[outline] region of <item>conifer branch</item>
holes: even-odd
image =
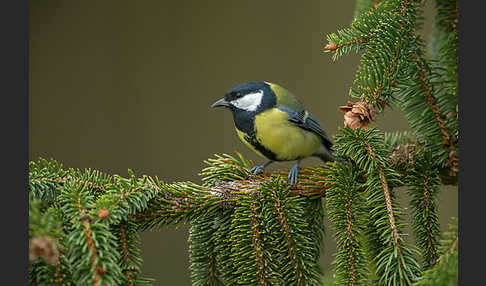
[[[458,243],[457,225],[450,225],[450,231],[443,235],[447,238],[442,243],[442,252],[438,260],[437,264],[430,268],[426,269],[413,285],[414,286],[431,286],[454,285],[459,285],[458,274],[457,267],[458,269],[458,251],[457,247]]]
[[[410,202],[413,212],[412,225],[415,235],[417,243],[421,251],[424,262],[423,268],[426,269],[435,265],[439,256],[438,250],[439,244],[439,222],[436,207],[436,203],[439,186],[441,182],[437,170],[431,162],[433,157],[427,153],[423,153],[415,159],[415,163],[414,167],[407,176],[407,183],[410,187],[409,192],[412,198]]]
[[[277,197],[275,197],[274,207],[277,214],[278,220],[280,224],[281,230],[284,235],[286,242],[288,254],[293,267],[294,267],[295,273],[296,285],[300,285],[304,282],[302,279],[300,266],[297,261],[297,254],[293,244],[295,244],[291,236],[290,232],[290,228],[288,224],[287,217],[285,211],[282,207],[281,200]]]
[[[101,267],[97,262],[98,258],[97,248],[94,242],[92,233],[93,233],[91,225],[90,219],[87,214],[87,210],[83,206],[81,200],[81,196],[79,196],[76,203],[76,207],[78,212],[78,216],[83,230],[83,234],[84,234],[88,252],[90,252],[90,257],[89,261],[91,265],[90,269],[94,270],[94,285],[99,286],[101,277],[107,271]]]
[[[331,177],[329,182],[331,186],[326,197],[330,221],[335,225],[338,251],[333,262],[336,266],[337,281],[342,285],[368,285],[369,282],[367,278],[368,270],[366,265],[367,261],[362,243],[363,236],[365,231],[365,221],[367,216],[365,210],[365,199],[358,191],[360,185],[357,181],[359,174],[358,170],[354,166],[337,163],[331,166],[329,172]]]
[[[130,215],[138,213],[147,208],[148,203],[151,199],[155,198],[160,191],[161,184],[157,179],[153,179],[147,176],[142,176],[142,178],[136,178],[133,171],[129,170],[130,178],[123,178],[117,175],[113,176],[112,180],[104,186],[105,192],[98,197],[93,207],[93,212],[97,212],[99,217],[104,219],[108,224],[119,224]]]
[[[63,282],[61,270],[61,264],[59,260],[54,266],[55,268],[55,285],[62,286],[63,284]]]
[[[113,231],[118,239],[118,250],[120,254],[119,264],[127,285],[137,285],[143,281],[151,283],[152,279],[142,278],[140,277],[140,269],[142,262],[140,244],[140,236],[138,230],[138,225],[132,221],[123,221],[117,226],[113,227]]]
[[[458,165],[458,150],[457,146],[458,140],[458,108],[457,97],[458,75],[458,35],[457,30],[458,4],[458,0],[435,0],[435,6],[436,10],[435,29],[433,40],[429,46],[429,50],[434,58],[430,63],[431,67],[434,72],[431,77],[431,81],[436,87],[436,91],[437,105],[441,112],[446,127],[447,127],[451,137],[448,145],[449,153],[445,162],[445,166],[449,169],[449,176],[456,177],[459,170]]]
[[[369,175],[366,183],[367,189],[367,203],[370,208],[370,218],[374,223],[379,234],[383,239],[384,244],[381,251],[375,259],[377,265],[376,269],[379,279],[380,285],[391,279],[395,281],[400,281],[400,285],[410,285],[418,274],[419,270],[418,264],[413,257],[411,251],[403,241],[400,234],[399,227],[402,223],[397,223],[399,211],[394,201],[394,197],[389,187],[389,182],[398,181],[400,176],[390,167],[390,158],[388,146],[385,144],[383,135],[375,129],[364,130],[360,129],[353,130],[347,127],[341,129],[342,134],[336,137],[336,143],[335,145],[336,155],[350,160]]]
[[[321,241],[316,239],[321,237],[322,227],[314,224],[322,222],[322,212],[320,204],[320,198],[314,199],[306,197],[289,197],[290,190],[287,185],[278,177],[262,185],[261,192],[262,212],[263,216],[262,223],[265,227],[265,234],[263,238],[265,253],[273,253],[269,262],[272,275],[268,278],[274,285],[321,285],[320,277],[322,273],[318,263]]]
[[[63,169],[61,164],[54,160],[47,161],[46,159],[40,158],[38,162],[30,161],[29,164],[29,190],[35,197],[40,199],[45,200],[53,201],[59,193],[60,188],[62,185],[61,178],[66,177],[67,171]]]
[[[183,221],[191,221],[210,213],[222,205],[230,204],[234,202],[236,198],[226,198],[224,193],[219,193],[220,189],[213,190],[190,182],[180,182],[182,183],[166,184],[162,186],[158,196],[149,202],[146,210],[140,213],[135,214],[133,217],[142,229],[150,229],[159,228],[165,225],[172,224],[176,224]]]
[[[376,9],[380,2],[379,0],[357,0],[356,2],[356,6],[353,19],[355,19],[360,15],[363,13],[364,13],[373,9]]]
[[[126,225],[122,223],[119,228],[120,234],[120,238],[119,242],[121,249],[121,259],[124,264],[128,264],[131,259],[130,258],[128,242],[126,227]],[[126,269],[122,269],[122,272],[125,276],[128,281],[128,285],[133,286],[133,281],[135,278],[133,275],[133,269],[125,268]]]
[[[235,285],[238,278],[237,274],[237,269],[233,261],[232,253],[233,243],[231,235],[230,235],[235,226],[233,225],[234,209],[222,209],[219,215],[215,216],[214,225],[218,226],[218,229],[213,234],[215,259],[218,270],[220,280],[223,282],[223,285]]]
[[[189,182],[184,182],[146,186],[144,188],[156,190],[158,195],[149,202],[146,210],[133,216],[143,229],[157,229],[165,225],[193,220],[220,208],[227,209],[234,208],[236,202],[245,197],[260,197],[262,188],[268,183],[288,174],[288,170],[278,170],[273,173],[264,172],[256,177],[250,174],[251,165],[242,168],[243,161],[239,161],[229,155],[219,156],[215,159],[208,160],[210,167],[206,168],[212,179],[211,183],[206,183],[202,186]],[[330,186],[326,172],[327,167],[319,166],[302,168],[299,173],[299,182],[289,190],[288,197],[306,197],[313,199],[324,197],[327,190]],[[234,170],[240,175],[227,179],[227,169]],[[214,174],[219,174],[225,179],[220,182]],[[393,181],[394,186],[402,186],[401,182]],[[365,188],[361,188],[358,192],[363,192]],[[360,176],[359,180],[367,180]]]
[[[402,73],[407,70],[408,51],[411,47],[416,50],[412,56],[417,59],[420,46],[416,40],[415,30],[417,3],[411,3],[407,1],[390,1],[381,5],[379,9],[374,9],[356,16],[356,18],[347,34],[356,33],[356,30],[369,32],[374,31],[365,46],[366,51],[362,56],[361,64],[358,68],[356,79],[351,92],[354,97],[366,97],[366,102],[372,103],[376,110],[381,110],[389,103],[389,99],[394,99],[393,90],[400,90],[404,85],[402,81],[410,76]],[[441,135],[448,150],[448,158],[446,164],[450,169],[450,175],[454,176],[458,170],[457,152],[454,142],[457,136],[451,135],[446,125],[445,116],[439,109],[436,104],[431,85],[425,77],[425,68],[426,62],[421,60],[414,60],[418,70],[410,73],[416,73],[420,88],[425,98],[425,104],[429,106],[430,112],[430,117],[415,116],[415,112],[420,111],[416,107],[418,99],[401,97],[406,101],[404,108],[411,124],[419,133],[423,130],[429,134],[420,134],[419,139],[424,140],[430,139],[430,132],[436,132],[429,128],[431,118],[438,124],[437,133]],[[365,113],[361,112],[357,113],[345,109],[345,125],[355,128],[361,127],[366,129],[371,117],[373,108],[367,108]],[[330,41],[328,48],[336,49],[340,46]],[[417,126],[420,124],[428,124],[423,127]],[[353,40],[344,43],[353,43]],[[406,91],[401,91],[402,95]]]
[[[432,86],[426,81],[425,76],[426,72],[424,66],[426,64],[420,57],[418,53],[412,55],[416,61],[418,72],[418,78],[423,89],[425,91],[424,94],[427,103],[440,130],[443,140],[442,140],[445,147],[449,149],[449,154],[450,160],[455,160],[452,157],[455,153],[456,148],[454,144],[452,136],[450,135],[445,123],[445,116],[441,114],[439,108],[437,107],[436,100],[432,95]],[[448,164],[454,164],[452,161]],[[451,172],[456,173],[454,170]],[[454,168],[453,166],[450,167]]]
[[[63,212],[71,223],[72,230],[69,234],[67,241],[69,262],[72,266],[73,272],[73,278],[81,283],[86,284],[100,285],[105,284],[117,284],[121,283],[123,276],[117,262],[119,255],[114,235],[109,231],[109,226],[101,221],[101,218],[94,218],[88,209],[94,205],[94,196],[86,186],[80,186],[75,183],[71,182],[64,186],[59,198],[62,205]],[[79,258],[85,256],[84,260]]]
[[[438,12],[436,18],[437,16],[436,26],[440,29],[447,33],[457,29],[458,19],[458,0],[435,0],[435,6]]]
[[[399,243],[399,236],[395,221],[394,215],[392,207],[392,203],[391,199],[390,192],[383,168],[380,164],[376,164],[378,172],[380,182],[382,186],[385,200],[386,206],[390,227],[392,231],[394,240],[398,247],[399,253],[401,250]],[[369,143],[370,142],[365,142],[366,147],[365,147],[369,154],[372,160],[377,160],[376,155]]]
[[[253,233],[253,246],[255,253],[255,261],[258,266],[257,267],[258,275],[257,273],[258,281],[259,285],[269,286],[268,282],[266,281],[265,266],[262,249],[262,243],[261,234],[260,234],[258,217],[259,215],[255,202],[250,202],[250,208],[252,213],[251,218],[251,222]]]
[[[447,158],[445,165],[449,167],[451,176],[455,176],[458,171],[458,164],[456,147],[457,135],[455,134],[456,124],[453,120],[447,119],[447,115],[454,109],[457,102],[456,95],[452,90],[444,92],[442,86],[444,81],[437,79],[441,69],[422,57],[423,51],[423,46],[421,36],[417,34],[418,24],[417,18],[418,10],[418,3],[405,1],[400,4],[407,7],[401,9],[401,13],[409,20],[403,23],[403,37],[408,39],[408,46],[405,46],[402,51],[405,60],[410,62],[410,65],[404,66],[402,79],[397,83],[397,91],[402,104],[401,106],[405,112],[411,126],[415,131],[419,141],[426,146],[434,150],[434,155],[439,165],[443,164],[445,159]]]
[[[207,214],[221,207],[225,208],[233,208],[235,203],[242,197],[260,197],[262,187],[267,183],[278,178],[283,175],[287,176],[288,172],[284,170],[273,173],[266,172],[257,176],[253,176],[250,171],[251,167],[250,163],[245,160],[239,160],[229,155],[222,155],[217,155],[215,159],[210,159],[206,161],[210,166],[204,169],[202,173],[204,182],[202,186],[189,182],[181,182],[170,184],[160,184],[160,186],[150,186],[157,190],[158,196],[150,201],[146,210],[133,216],[143,229],[152,229],[161,227],[168,224],[174,224],[185,221],[193,220],[200,216]],[[325,169],[321,166],[304,168],[299,172],[299,183],[292,188],[289,193],[289,197],[300,197],[319,198],[325,195],[327,187],[325,181]]]
[[[189,243],[190,265],[192,285],[223,285],[223,284],[219,277],[214,250],[215,245],[214,242],[214,236],[218,229],[214,224],[215,215],[209,215],[199,218],[192,223],[189,233]]]
[[[122,257],[121,255],[122,260],[127,261],[129,261],[128,238],[127,240],[126,226],[123,222],[121,225],[120,223],[120,242]]]
[[[383,190],[384,198],[390,227],[393,235],[395,257],[398,262],[400,268],[398,272],[400,277],[406,275],[404,281],[401,282],[406,285],[410,285],[415,278],[417,274],[417,269],[413,270],[409,272],[408,267],[404,264],[406,263],[402,256],[407,254],[403,251],[402,240],[400,236],[395,222],[395,216],[394,211],[392,205],[392,200],[390,192],[383,168],[379,162],[376,165],[380,182]],[[367,150],[372,160],[377,160],[376,155],[369,142],[365,142]],[[379,281],[386,281],[386,279],[383,279],[384,275]],[[386,271],[383,272],[387,277]],[[380,270],[381,266],[378,266],[379,271]],[[415,267],[419,266],[411,264]]]
[[[339,48],[346,46],[353,45],[365,42],[367,40],[363,37],[341,43],[333,43],[327,44],[324,48],[324,50],[329,51],[333,51]]]
[[[45,208],[42,199],[38,198],[38,194],[33,191],[29,193],[29,256],[30,266],[29,273],[42,273],[32,278],[36,281],[31,280],[31,283],[38,283],[42,285],[48,284],[53,285],[72,285],[71,280],[72,278],[68,263],[66,262],[65,243],[65,231],[62,219],[62,215],[58,206],[54,204]]]
[[[107,271],[97,264],[97,262],[98,256],[95,244],[93,240],[92,234],[92,230],[90,226],[89,219],[86,217],[81,219],[85,237],[87,244],[89,253],[90,252],[91,252],[90,259],[90,261],[92,269],[95,269],[94,278],[94,285],[96,286],[100,285],[101,276]],[[84,212],[82,215],[85,216]]]
[[[236,205],[233,220],[234,227],[230,234],[233,246],[231,252],[238,277],[237,284],[242,285],[269,285],[267,265],[267,258],[265,258],[264,253],[266,246],[263,241],[262,232],[264,229],[261,220],[261,204],[256,201],[257,197],[243,197]]]
[[[309,227],[310,237],[310,241],[318,242],[322,241],[325,231],[324,219],[325,213],[322,200],[319,196],[318,198],[312,197],[307,197],[303,199],[303,205],[306,206],[306,212],[304,215],[306,219],[306,222]],[[316,261],[320,256],[322,248],[322,244],[318,243],[312,245],[314,252],[312,253],[312,257],[316,257]],[[320,271],[320,269],[317,270]]]
[[[64,263],[58,262],[53,265],[48,264],[43,260],[40,259],[35,261],[30,265],[29,272],[29,281],[30,285],[75,285],[68,275],[66,267]]]

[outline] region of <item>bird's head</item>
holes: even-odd
[[[229,90],[222,99],[215,102],[211,107],[216,107],[221,106],[229,108],[233,112],[242,112],[259,113],[276,106],[276,96],[268,83],[264,82],[246,82],[235,87]]]

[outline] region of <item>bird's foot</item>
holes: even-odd
[[[250,171],[253,175],[257,175],[263,172],[265,168],[265,165],[261,165],[253,167]]]
[[[301,162],[297,162],[290,170],[288,176],[288,180],[290,181],[290,185],[292,186],[296,184],[297,182],[299,170],[299,163]]]
[[[253,175],[257,175],[263,172],[265,168],[273,162],[274,161],[269,161],[265,163],[265,164],[253,167],[250,171]]]

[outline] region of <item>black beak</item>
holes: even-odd
[[[212,108],[220,106],[229,107],[230,105],[229,101],[228,103],[224,98],[222,98],[211,105]]]

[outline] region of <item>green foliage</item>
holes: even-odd
[[[192,285],[224,285],[220,280],[216,260],[216,254],[214,250],[216,244],[214,243],[215,235],[218,231],[218,227],[214,224],[215,218],[218,214],[202,216],[201,218],[194,220],[190,229],[189,236],[189,242],[190,266]]]
[[[58,237],[62,235],[63,230],[62,219],[62,215],[59,209],[56,205],[51,205],[50,207],[44,206],[43,201],[35,197],[34,193],[29,193],[29,237],[39,236],[43,236]]]
[[[132,217],[146,208],[149,200],[154,198],[159,189],[152,178],[145,176],[137,179],[130,170],[130,178],[122,178],[116,175],[110,176],[94,170],[66,170],[55,160],[48,161],[42,158],[37,162],[30,162],[29,167],[29,239],[31,243],[31,263],[29,271],[31,284],[50,285],[121,285],[125,283],[136,285],[150,285],[150,280],[139,276],[141,261],[138,238],[139,230]]]
[[[457,263],[448,263],[444,258],[438,265],[440,241],[436,202],[440,184],[457,183],[457,150],[458,146],[457,117],[457,0],[435,0],[435,6],[437,13],[433,37],[427,48],[429,59],[425,55],[425,45],[419,33],[423,20],[421,12],[421,1],[358,1],[353,21],[350,27],[327,36],[329,44],[325,48],[336,59],[354,50],[362,53],[355,80],[349,94],[371,105],[369,113],[384,111],[386,106],[396,105],[404,111],[412,130],[382,134],[375,129],[363,130],[352,130],[346,126],[336,137],[335,151],[337,155],[348,162],[347,170],[356,169],[345,176],[359,182],[345,181],[344,173],[338,177],[336,168],[344,168],[341,163],[332,167],[330,187],[328,191],[328,202],[339,201],[329,211],[331,220],[336,224],[337,241],[356,241],[341,249],[335,260],[338,285],[356,285],[356,281],[350,281],[349,254],[365,248],[370,260],[371,278],[376,274],[377,280],[372,285],[410,285],[416,281],[428,281],[419,285],[429,285],[430,279],[420,278],[425,273],[437,275],[446,280],[448,274],[457,275]],[[417,249],[423,262],[422,269],[430,269],[421,274],[414,255],[416,249],[405,244],[403,238],[403,211],[396,202],[393,190],[395,186],[406,186],[411,197],[412,225]],[[351,237],[344,226],[357,224],[346,218],[352,210],[354,215],[361,210],[368,214],[368,218],[353,217],[354,221],[362,218],[362,229],[352,228],[361,235]],[[359,187],[364,189],[365,206],[361,207],[354,196],[353,208],[343,209],[343,204],[352,197],[346,193]]]
[[[233,202],[234,198],[226,198],[221,195],[217,189],[211,189],[189,182],[182,182],[180,183],[166,184],[162,186],[160,195],[150,202],[147,210],[137,216],[137,221],[143,230],[148,229],[159,229],[163,226],[171,224],[177,224],[181,222],[193,221],[204,215],[216,210],[220,204]]]
[[[209,167],[202,170],[204,186],[188,182],[166,184],[145,175],[138,179],[129,169],[129,179],[92,170],[62,170],[54,159],[49,162],[51,168],[46,170],[44,165],[32,163],[33,173],[40,174],[39,169],[57,185],[40,186],[55,196],[38,195],[39,191],[32,186],[30,193],[30,235],[31,239],[44,235],[56,239],[59,250],[59,260],[51,265],[41,256],[32,260],[30,273],[31,283],[52,283],[66,279],[60,284],[92,285],[148,285],[151,281],[140,276],[141,261],[138,232],[149,229],[156,230],[166,225],[191,222],[191,229],[189,239],[190,247],[191,275],[194,285],[302,285],[320,285],[322,271],[318,263],[321,250],[324,211],[321,202],[321,196],[299,196],[291,192],[289,186],[278,175],[259,181],[248,181],[250,164],[240,155],[240,161],[229,155],[217,155],[215,159],[207,160]],[[304,170],[300,176],[303,181],[322,177]],[[37,174],[36,179],[42,182],[49,181]],[[324,182],[315,182],[312,186],[319,186]]]
[[[399,145],[414,143],[415,141],[410,131],[397,131],[393,132],[385,132],[384,134],[384,138],[385,144],[386,144],[391,147],[395,147]]]
[[[337,163],[330,167],[329,172],[329,184],[332,186],[327,190],[326,197],[329,220],[333,223],[336,234],[336,240],[338,251],[334,260],[336,276],[336,280],[342,285],[369,285],[368,274],[368,263],[369,263],[363,241],[365,237],[366,225],[366,199],[361,191],[363,184],[358,183],[359,172],[355,166],[347,164]]]
[[[113,234],[109,230],[109,226],[98,218],[92,218],[88,215],[88,211],[94,207],[94,196],[89,192],[89,188],[84,185],[79,185],[70,181],[64,187],[59,197],[63,212],[66,216],[66,219],[70,224],[71,231],[66,239],[70,246],[66,254],[73,270],[73,279],[82,285],[95,284],[101,284],[105,283],[109,285],[120,284],[122,275],[121,271],[117,263],[119,254],[116,250],[116,240]],[[104,272],[102,276],[100,272]]]
[[[204,186],[214,186],[215,183],[221,181],[228,181],[243,180],[247,178],[249,174],[250,164],[240,153],[237,153],[239,160],[238,160],[230,155],[226,154],[221,155],[215,154],[215,158],[210,158],[204,162],[209,166],[203,169],[200,174],[204,183]]]
[[[380,1],[378,0],[357,0],[356,2],[356,6],[353,19],[359,16],[361,14],[375,8],[375,5],[378,5]]]
[[[129,281],[133,281],[134,285],[151,285],[153,279],[141,277],[140,273],[142,264],[141,252],[140,245],[141,247],[140,235],[137,224],[132,220],[127,221],[123,221],[118,224],[111,227],[111,231],[117,239],[117,251],[120,255],[118,262],[124,276],[124,283],[129,284]]]
[[[52,202],[59,193],[59,191],[62,186],[62,180],[68,175],[68,171],[62,169],[62,165],[57,162],[58,161],[52,160],[49,161],[40,157],[39,162],[29,161],[29,191],[34,197],[45,200],[45,201]]]
[[[380,285],[409,285],[417,276],[420,268],[413,255],[414,249],[408,246],[404,241],[402,231],[404,224],[401,220],[402,211],[395,199],[394,193],[390,187],[391,183],[400,183],[400,175],[391,167],[389,149],[385,143],[383,134],[374,129],[364,130],[360,129],[354,130],[347,127],[340,130],[342,134],[336,137],[336,155],[347,158],[363,172],[367,173],[367,179],[364,185],[369,214],[369,218],[373,223],[382,246],[375,246],[372,251],[375,255],[378,248],[382,250],[373,258],[376,265],[376,273],[379,279],[376,283]]]
[[[275,251],[283,256],[283,259],[278,259],[269,266],[272,272],[280,274],[282,280],[272,285],[318,285],[321,283],[320,278],[321,270],[318,263],[321,241],[320,239],[322,230],[321,225],[317,224],[315,220],[320,221],[321,212],[317,211],[321,206],[321,199],[314,200],[302,197],[290,197],[288,185],[282,184],[280,180],[274,180],[262,186],[262,202],[267,202],[263,206],[263,214],[267,216],[263,219],[265,227],[263,230],[264,234],[269,234],[268,240],[268,252]]]
[[[443,246],[441,251],[442,253],[438,260],[438,264],[433,268],[427,269],[419,279],[412,285],[417,286],[452,286],[459,285],[458,274],[457,267],[458,269],[458,238],[457,225],[450,225],[450,231],[445,234],[446,238],[442,244]]]
[[[221,198],[226,198],[226,202],[219,200],[219,206],[211,213],[201,210],[201,215],[192,220],[189,240],[190,244],[191,269],[193,285],[320,285],[322,271],[318,264],[321,249],[323,212],[320,198],[314,199],[306,197],[291,196],[289,186],[277,177],[261,184],[247,183],[246,188],[234,184],[235,177],[228,171],[232,170],[242,178],[247,178],[249,166],[242,157],[240,162],[227,154],[205,162],[211,165],[201,173],[210,176],[202,178],[208,187],[212,184],[212,192],[218,190]],[[229,190],[222,190],[215,177],[227,181],[227,188],[235,187],[234,193]]]
[[[234,209],[230,208],[224,208],[214,219],[213,224],[217,230],[214,234],[214,252],[216,256],[216,263],[218,267],[219,278],[223,281],[224,285],[235,285],[238,278],[237,271],[233,263],[224,263],[232,260],[232,249],[233,245],[232,236],[229,235],[232,230],[233,224],[233,217]]]
[[[34,191],[29,194],[29,237],[35,239],[31,241],[30,259],[34,261],[29,270],[29,279],[31,284],[35,282],[39,285],[72,285],[72,274],[71,265],[68,263],[66,255],[66,233],[63,223],[63,216],[62,212],[58,206],[54,204],[47,206],[47,204],[35,196]],[[51,201],[52,197],[44,196],[47,201]]]
[[[357,14],[350,28],[339,31],[337,33],[328,35],[329,44],[336,44],[338,48],[334,51],[333,58],[336,59],[354,50],[363,52],[354,83],[350,91],[350,95],[357,98],[365,97],[377,110],[382,110],[385,104],[389,105],[396,97],[394,93],[396,83],[405,76],[402,71],[408,64],[410,60],[409,55],[402,52],[409,48],[409,42],[412,36],[409,30],[415,15],[411,10],[415,9],[416,3],[413,1],[407,2],[407,13],[405,18],[401,1],[385,1],[377,6],[362,13]],[[358,9],[363,6],[359,4]]]
[[[47,263],[44,260],[40,259],[32,263],[29,269],[29,284],[32,285],[46,286],[51,285],[76,285],[72,279],[71,275],[71,271],[68,264],[63,261],[58,265],[51,265]]]
[[[415,160],[414,167],[407,176],[407,184],[409,187],[409,193],[411,197],[410,203],[412,207],[412,225],[414,232],[417,246],[421,251],[424,262],[423,267],[428,268],[434,265],[438,258],[438,251],[440,231],[439,230],[439,221],[436,203],[439,187],[441,182],[436,167],[431,163],[433,162],[430,153],[425,153]]]
[[[438,13],[436,21],[437,33],[433,47],[428,48],[436,54],[437,60],[424,58],[425,48],[418,31],[421,25],[420,1],[384,1],[374,8],[370,1],[358,1],[356,13],[351,27],[328,35],[328,43],[336,48],[326,50],[333,51],[333,60],[354,50],[363,52],[354,83],[350,90],[350,96],[357,98],[363,98],[377,110],[382,111],[385,106],[394,104],[404,110],[413,132],[418,141],[428,149],[440,166],[455,164],[451,152],[455,152],[457,147],[457,34],[455,23],[457,19],[457,2],[444,0],[435,2]]]
[[[458,105],[457,98],[458,76],[458,33],[457,29],[458,15],[458,2],[447,0],[436,0],[434,4],[436,11],[435,29],[432,35],[433,36],[427,48],[428,53],[430,57],[431,77],[431,83],[434,87],[435,94],[434,94],[437,104],[450,137],[452,144],[457,144],[458,132]]]

